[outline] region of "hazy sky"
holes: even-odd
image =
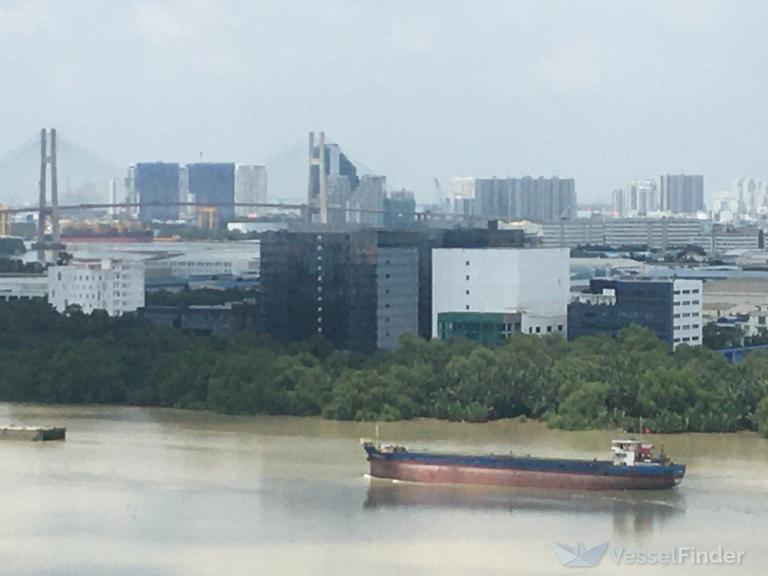
[[[433,199],[432,179],[438,175],[447,189],[450,176],[562,175],[575,178],[580,201],[609,200],[611,189],[632,180],[672,172],[704,173],[707,194],[727,187],[734,175],[768,176],[765,153],[768,130],[768,3],[758,0],[349,0],[345,1],[251,0],[60,0],[0,0],[0,158],[47,124],[118,165],[143,160],[193,161],[198,158],[258,163],[299,149],[302,160],[307,130],[324,130],[356,159],[387,177],[390,187],[413,187],[422,201]],[[302,196],[306,190],[277,190],[289,185],[272,180],[272,191],[282,196]]]

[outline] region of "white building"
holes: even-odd
[[[268,180],[266,167],[262,165],[237,165],[235,173],[235,203],[266,203],[268,196]],[[253,215],[261,215],[267,212],[265,208],[244,206],[235,207],[235,215],[239,217],[245,217]]]
[[[673,279],[673,346],[676,347],[680,344],[686,344],[692,346],[698,346],[702,344],[703,336],[703,321],[702,317],[703,305],[703,285],[701,280],[679,279]]]
[[[644,216],[659,210],[659,198],[657,186],[654,180],[633,181],[628,187],[615,189],[613,195],[613,208],[618,217],[623,217]]]
[[[119,316],[128,312],[133,312],[144,305],[145,280],[143,263],[139,261],[110,258],[105,259],[75,260],[65,266],[53,266],[48,269],[48,288],[49,302],[59,312],[64,312],[69,305],[78,305],[84,313],[89,314],[95,310],[104,310],[111,316]]]
[[[527,334],[567,333],[567,310],[570,289],[569,250],[565,248],[441,248],[432,250],[432,334],[438,334],[438,314],[462,312],[520,314],[520,331]]]
[[[226,276],[240,276],[259,273],[259,258],[258,251],[253,254],[241,254],[224,252],[218,253],[210,252],[165,256],[147,259],[145,265],[149,277],[169,277],[189,279],[195,277]]]
[[[0,301],[26,300],[39,299],[46,299],[48,292],[48,287],[47,278],[43,275],[2,275],[0,278]]]

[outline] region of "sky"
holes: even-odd
[[[768,3],[756,0],[324,0],[0,0],[0,160],[46,125],[118,167],[149,159],[186,162],[200,160],[274,164],[269,190],[272,197],[301,198],[306,194],[306,139],[308,130],[324,130],[350,157],[387,178],[389,189],[409,188],[424,202],[435,200],[434,177],[447,189],[452,176],[558,176],[575,178],[579,202],[609,202],[612,189],[637,179],[656,178],[663,173],[703,173],[707,195],[728,188],[734,176],[768,177],[765,148],[768,131]]]

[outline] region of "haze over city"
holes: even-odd
[[[268,164],[272,198],[306,197],[306,132],[322,128],[359,163],[387,177],[388,187],[414,189],[420,201],[433,201],[433,177],[553,175],[575,179],[580,202],[611,202],[611,190],[631,180],[672,172],[704,174],[706,195],[728,188],[733,177],[766,175],[762,151],[768,83],[761,66],[768,40],[764,32],[768,6],[758,1],[628,1],[464,2],[321,2],[278,1],[53,2],[5,0],[0,4],[0,76],[3,80],[0,157],[33,137],[42,126],[56,126],[66,137],[120,168],[141,160],[197,161],[203,159]]]

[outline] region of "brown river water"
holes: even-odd
[[[370,480],[359,437],[375,435],[373,424],[332,422],[314,418],[237,417],[173,410],[101,407],[59,407],[1,404],[0,424],[68,426],[66,442],[38,443],[0,442],[0,575],[49,575],[385,575],[650,574],[768,574],[768,441],[754,434],[693,434],[647,437],[689,468],[681,487],[659,492],[574,493],[425,486]],[[431,449],[607,459],[612,432],[555,432],[538,423],[506,422],[467,424],[424,420],[381,425],[382,439]],[[588,548],[610,543],[597,568],[564,567],[553,550],[555,543],[573,546],[580,542]],[[669,553],[682,564],[648,563]],[[741,555],[741,562],[723,563],[726,554]]]

